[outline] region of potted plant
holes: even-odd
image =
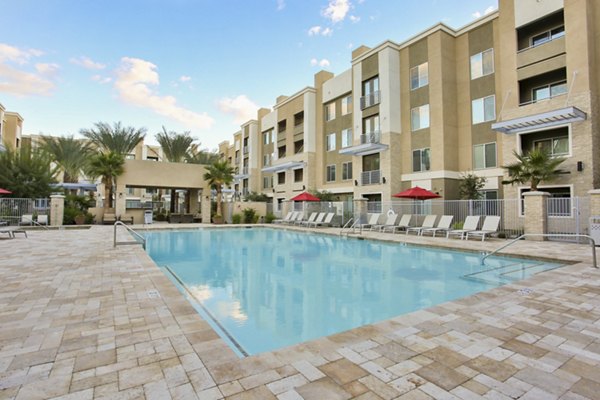
[[[86,219],[86,215],[79,213],[81,214],[77,214],[74,218],[74,221],[76,225],[82,225],[84,224]]]
[[[219,214],[214,214],[212,218],[214,224],[223,224],[223,216]]]

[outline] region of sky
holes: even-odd
[[[256,110],[261,107],[272,108],[278,95],[290,95],[313,83],[314,74],[323,69],[337,74],[351,68],[351,51],[362,45],[373,47],[387,40],[401,42],[440,22],[456,29],[498,8],[496,0],[131,0],[0,0],[2,19],[0,26],[0,102],[9,111],[18,112],[24,119],[23,133],[79,137],[79,130],[91,128],[95,122],[121,122],[125,125],[147,129],[146,143],[155,144],[154,136],[164,127],[169,131],[190,131],[202,148],[213,150],[224,140],[230,140],[242,123],[256,118]]]

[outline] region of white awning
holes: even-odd
[[[550,127],[567,123],[582,121],[586,119],[587,117],[586,113],[575,107],[568,107],[564,108],[542,113],[509,120],[492,124],[491,129],[508,134],[513,133]]]
[[[261,172],[277,172],[286,170],[291,169],[297,169],[302,168],[305,166],[305,162],[293,161],[289,161],[291,162],[287,162],[262,168]]]
[[[366,143],[362,144],[345,148],[339,150],[339,154],[361,156],[378,153],[388,149],[389,146],[384,144],[378,143]]]

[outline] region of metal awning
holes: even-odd
[[[294,161],[289,161],[291,162],[287,162],[262,168],[261,172],[277,172],[286,170],[291,169],[297,169],[302,168],[306,165],[305,164],[304,162]]]
[[[572,106],[547,112],[509,120],[492,124],[491,129],[507,134],[550,127],[567,123],[582,121],[586,119],[587,117],[586,113],[575,107]]]
[[[83,182],[80,182],[76,183],[58,183],[51,186],[55,187],[59,187],[70,190],[76,190],[93,191],[97,191],[97,186],[95,183]]]
[[[388,149],[389,146],[384,144],[378,143],[365,143],[362,144],[345,148],[339,150],[339,154],[358,156],[361,156],[378,153]]]

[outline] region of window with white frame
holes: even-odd
[[[331,133],[327,135],[326,139],[327,142],[326,147],[327,151],[332,151],[336,149],[336,135],[335,133]]]
[[[269,166],[270,164],[270,154],[267,154],[263,155],[263,166]]]
[[[555,39],[565,36],[564,24],[548,31],[541,33],[531,37],[531,47],[534,47]]]
[[[352,134],[352,130],[353,129],[350,128],[342,130],[341,135],[341,147],[343,148],[351,146],[353,141]]]
[[[552,83],[537,87],[532,89],[532,101],[538,101],[551,98],[559,95],[566,94],[568,90],[566,80]]]
[[[348,115],[346,114],[352,113],[352,94],[348,96],[344,97],[341,102],[341,115]]]
[[[269,141],[270,139],[271,134],[268,130],[267,132],[263,132],[263,144],[266,145],[270,143]]]
[[[495,120],[496,116],[495,111],[495,95],[491,95],[483,98],[472,100],[472,123],[475,124],[491,121]]]
[[[326,168],[326,181],[328,182],[332,182],[336,180],[336,165],[328,165]]]
[[[471,79],[475,79],[494,73],[494,53],[492,48],[476,54],[471,56],[470,60],[471,74]]]
[[[331,102],[331,103],[325,105],[325,121],[330,121],[334,119],[335,119],[335,102]]]
[[[430,148],[421,149],[413,150],[413,172],[421,172],[430,170]]]
[[[271,143],[275,143],[276,139],[276,133],[274,129],[271,129]]]
[[[568,155],[569,151],[569,142],[568,137],[564,137],[547,138],[533,141],[534,147],[540,149],[544,150],[552,156],[561,156]]]
[[[263,188],[267,189],[272,187],[272,177],[263,177]]]
[[[410,69],[410,75],[411,91],[421,87],[428,85],[428,62],[426,62],[414,67]]]
[[[416,131],[420,129],[428,128],[430,120],[429,109],[429,104],[416,107],[411,110],[411,130]]]
[[[352,162],[346,162],[342,163],[342,180],[351,180],[352,178]]]
[[[493,168],[497,166],[496,143],[492,141],[492,143],[481,144],[473,146],[473,168],[478,169]]]

